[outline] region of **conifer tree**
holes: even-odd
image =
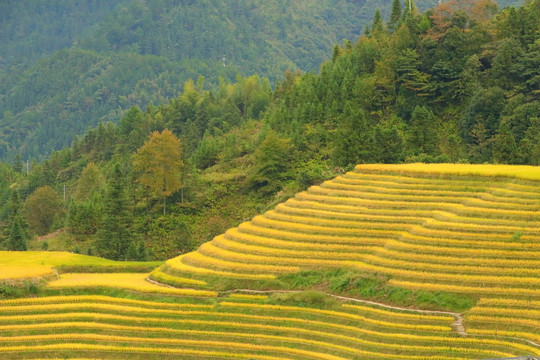
[[[255,158],[253,170],[248,178],[251,187],[256,190],[265,195],[274,193],[282,187],[282,182],[289,178],[289,173],[292,147],[291,140],[280,138],[276,131],[270,130],[254,154]]]
[[[493,146],[493,158],[496,162],[506,164],[515,164],[517,159],[517,150],[518,150],[515,138],[507,121],[501,121]]]
[[[375,33],[380,33],[382,32],[384,28],[381,14],[379,10],[376,10],[373,20],[372,29],[372,33],[377,34]]]
[[[19,215],[16,215],[13,220],[12,226],[10,232],[8,240],[8,250],[17,251],[26,251],[27,247],[25,234],[21,225],[21,221]]]
[[[101,227],[97,234],[96,247],[99,253],[104,257],[116,260],[121,260],[127,258],[132,238],[130,233],[132,218],[130,212],[130,206],[126,192],[125,178],[120,168],[119,164],[115,164],[112,175],[107,186],[103,209],[103,218]]]
[[[392,7],[392,9],[390,19],[388,23],[388,28],[393,31],[396,29],[399,23],[401,16],[402,10],[401,5],[401,1],[399,0],[393,0]]]
[[[336,165],[345,167],[358,164],[371,162],[374,160],[373,153],[374,146],[373,133],[367,123],[364,113],[361,109],[353,109],[351,103],[347,102],[344,109],[338,129],[336,131],[333,143],[334,143],[332,156]]]
[[[418,154],[437,155],[438,153],[438,141],[436,119],[432,111],[423,106],[416,106],[411,116],[411,122],[408,135],[408,144],[410,153]]]

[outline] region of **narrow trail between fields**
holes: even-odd
[[[493,335],[479,335],[467,333],[464,324],[464,319],[463,314],[455,312],[431,310],[414,309],[403,307],[395,306],[377,302],[355,298],[342,296],[327,293],[323,293],[327,296],[346,301],[369,304],[395,310],[421,313],[426,314],[442,314],[454,316],[454,320],[451,325],[452,329],[461,336],[476,337],[492,337],[517,340],[525,342],[540,348],[540,344],[539,344],[527,339],[516,337]],[[240,289],[233,289],[231,290],[223,291],[219,292],[219,296],[234,293],[258,294],[301,293],[304,291],[300,290],[262,290]],[[174,288],[174,286],[172,286],[158,282],[147,277],[147,281],[148,281],[156,285]]]

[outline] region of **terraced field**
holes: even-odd
[[[451,331],[452,315],[428,315],[409,312],[397,312],[373,306],[344,305],[336,310],[325,310],[302,307],[265,304],[251,299],[241,301],[234,297],[213,302],[185,299],[178,303],[165,303],[100,296],[52,296],[43,298],[8,300],[0,302],[0,358],[23,359],[31,355],[45,358],[50,356],[67,357],[118,358],[119,351],[127,358],[186,358],[305,359],[323,359],[330,360],[360,358],[423,359],[427,358],[468,359],[503,357],[536,351],[532,346],[499,339],[464,338]]]
[[[351,268],[369,273],[386,274],[390,279],[388,285],[409,289],[467,294],[481,300],[465,317],[468,332],[476,334],[514,336],[539,342],[540,316],[538,305],[540,300],[540,180],[540,169],[532,167],[481,165],[362,165],[351,172],[303,192],[272,210],[217,237],[194,252],[167,261],[162,272],[189,277],[220,276],[250,279],[273,278],[307,269],[336,268]]]
[[[535,167],[424,165],[407,165],[363,165],[348,173],[309,189],[272,210],[218,236],[195,251],[170,260],[150,273],[141,265],[141,272],[88,273],[85,266],[72,266],[50,280],[41,297],[0,300],[0,359],[90,358],[95,359],[222,359],[481,359],[540,354],[540,169]],[[317,293],[318,299],[305,292],[279,293],[270,288],[303,271],[318,273],[345,268],[358,274],[383,278],[387,287],[434,294],[447,294],[474,299],[476,305],[463,313],[404,309],[389,296],[395,307]],[[16,268],[22,259],[0,262],[8,278],[18,277]],[[31,264],[44,266],[52,272],[63,263],[37,262]],[[251,291],[239,293],[225,291],[232,283]],[[264,293],[255,293],[254,288],[268,290]]]

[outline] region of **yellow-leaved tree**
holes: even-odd
[[[175,192],[182,188],[181,173],[183,164],[181,156],[182,155],[181,142],[169,129],[164,129],[162,132],[154,131],[146,142],[132,156],[132,161],[137,177],[136,181],[147,189],[146,190],[158,197],[163,199],[163,212],[166,213],[166,198]]]

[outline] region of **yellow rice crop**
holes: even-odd
[[[125,314],[129,313],[144,314],[178,315],[203,315],[208,313],[201,310],[190,310],[193,309],[201,309],[205,310],[212,309],[212,305],[185,304],[184,310],[163,309],[149,308],[132,306],[96,303],[89,303],[38,304],[5,307],[1,310],[6,313],[15,312],[31,312],[76,311],[108,311],[117,312]]]
[[[455,230],[443,230],[433,229],[427,228],[422,225],[410,225],[409,228],[410,231],[416,234],[428,236],[437,238],[441,237],[446,238],[473,239],[498,240],[507,241],[511,239],[511,235],[503,234],[493,233],[494,229],[489,233],[467,232]],[[536,240],[540,240],[539,236]]]
[[[281,240],[271,237],[254,235],[250,233],[240,232],[238,228],[234,228],[227,231],[224,236],[227,239],[234,241],[260,245],[282,249],[300,249],[318,251],[354,252],[368,252],[374,250],[374,246],[362,246],[363,242],[357,245],[353,245],[329,243],[323,243],[305,242]]]
[[[303,264],[303,260],[314,259],[318,259],[323,261],[348,260],[356,260],[360,258],[359,253],[349,252],[334,252],[319,250],[314,250],[312,251],[306,248],[305,250],[290,250],[279,248],[253,245],[249,245],[227,239],[225,236],[221,235],[215,238],[210,244],[223,249],[247,255],[254,255],[277,256],[287,258],[293,258],[284,262],[289,263]],[[258,258],[262,261],[267,262],[267,259]],[[344,262],[343,265],[351,265]],[[280,260],[275,260],[276,264]],[[256,258],[251,258],[255,261]]]
[[[424,236],[406,232],[402,232],[400,235],[400,240],[404,240],[408,242],[412,242],[418,244],[431,244],[435,243],[445,246],[449,245],[461,248],[484,248],[489,249],[522,250],[540,250],[540,243],[528,243],[505,241],[498,240],[491,236],[487,236],[482,240],[482,234],[478,234],[477,239],[479,240],[464,240],[448,238],[435,238],[428,236]],[[510,235],[505,238],[509,239]]]
[[[177,309],[190,308],[200,308],[211,309],[215,306],[204,304],[192,304],[188,303],[184,304],[170,303],[120,298],[108,296],[96,295],[65,295],[63,296],[51,296],[31,298],[21,298],[4,300],[0,300],[0,307],[20,305],[45,304],[83,303],[81,302],[107,303],[127,305],[136,305],[157,308],[173,308]]]
[[[215,247],[210,243],[205,243],[195,252],[187,254],[183,259],[189,261],[191,260],[198,264],[223,269],[243,271],[257,273],[265,272],[272,273],[278,273],[297,272],[301,269],[296,266],[288,266],[268,265],[259,263],[239,262],[237,261],[242,259],[242,254],[238,254],[232,261],[228,260],[221,260],[220,255],[230,254],[230,252]],[[267,262],[267,264],[271,264],[273,262]],[[237,253],[231,253],[234,256]],[[249,257],[252,255],[245,255]]]
[[[462,175],[485,176],[499,176],[532,180],[540,180],[540,167],[536,166],[514,165],[488,165],[466,164],[429,164],[416,163],[412,164],[400,164],[396,165],[378,164],[363,164],[355,167],[355,172],[362,172],[362,170],[395,172],[402,173],[432,174],[437,175]]]
[[[199,286],[205,286],[206,282],[199,280],[174,276],[164,273],[158,268],[150,273],[150,277],[155,280],[182,286],[182,285]]]
[[[192,266],[183,262],[185,255],[180,256],[169,260],[165,263],[172,268],[178,271],[203,275],[220,276],[232,278],[237,278],[257,280],[271,279],[275,279],[275,275],[269,274],[257,274],[241,273],[225,271],[214,270],[200,267],[196,266]],[[195,254],[194,252],[189,254]]]
[[[334,189],[326,188],[318,186],[313,186],[308,189],[308,193],[339,198],[345,197],[370,201],[386,201],[407,202],[425,206],[431,203],[435,205],[439,203],[457,203],[465,200],[469,200],[469,198],[443,196],[427,195],[404,195],[381,193],[361,192],[357,191]]]
[[[352,236],[366,236],[387,237],[396,236],[400,232],[395,230],[390,230],[362,228],[355,228],[353,229],[349,228],[333,227],[296,223],[280,220],[276,220],[261,216],[257,216],[252,219],[251,224],[263,227],[275,228],[281,230],[315,233],[325,233],[334,235],[338,234],[341,235],[346,234]]]
[[[405,323],[383,321],[369,318],[362,316],[343,312],[291,306],[276,305],[256,304],[252,303],[248,304],[244,303],[220,302],[220,306],[241,308],[245,308],[267,310],[288,311],[292,311],[300,313],[306,313],[330,316],[335,317],[358,321],[384,327],[395,328],[401,328],[418,330],[444,332],[451,331],[451,326],[421,325]]]
[[[540,259],[540,251],[509,251],[493,249],[458,248],[456,247],[446,247],[423,245],[410,244],[392,240],[389,240],[386,244],[387,247],[397,249],[401,249],[405,251],[413,251],[421,254],[426,253],[475,257],[483,257],[517,259]]]
[[[245,294],[240,293],[231,293],[228,298],[237,299],[256,300],[264,300],[268,299],[268,296],[266,295]]]
[[[47,251],[0,251],[0,267],[3,267],[7,265],[26,266],[46,265],[54,267],[57,266],[93,266],[122,267],[131,266],[134,264],[145,264],[140,262],[122,261],[117,261],[91,256],[69,253],[70,252]],[[160,262],[155,262],[156,266]]]
[[[457,229],[483,233],[495,232],[502,233],[509,233],[522,232],[525,234],[530,232],[540,234],[540,223],[538,227],[534,227],[531,223],[521,226],[509,226],[492,224],[488,225],[463,222],[474,220],[470,218],[463,218],[461,222],[453,221],[443,221],[432,218],[426,218],[423,224],[426,227],[434,227],[448,229]]]
[[[473,263],[478,266],[507,267],[513,268],[521,266],[527,268],[538,269],[540,266],[540,260],[512,259],[501,259],[486,257],[487,258],[471,257],[464,256],[466,254],[454,256],[439,254],[422,254],[411,251],[398,251],[386,248],[379,248],[376,253],[380,256],[384,255],[384,256],[390,259],[399,259],[407,261],[422,261],[437,264],[455,264],[459,265]]]
[[[403,209],[397,210],[393,209],[373,208],[363,207],[348,205],[339,205],[302,199],[303,196],[308,194],[304,192],[297,194],[296,198],[289,199],[285,204],[289,207],[293,208],[320,209],[328,211],[348,213],[351,214],[359,214],[374,215],[383,217],[398,218],[413,219],[418,222],[424,218],[432,216],[434,212],[430,210],[412,209]]]
[[[467,329],[467,333],[473,334],[487,336],[491,335],[521,339],[529,339],[538,342],[540,341],[540,335],[537,333],[532,333],[521,331],[512,331],[492,329],[478,329],[472,327]],[[536,348],[534,348],[528,351],[534,354],[540,355],[540,351]]]
[[[506,308],[494,307],[480,306],[476,306],[467,313],[470,315],[474,314],[476,315],[480,314],[489,316],[494,315],[502,317],[519,318],[525,318],[540,319],[540,310],[525,309],[519,308]],[[506,318],[501,321],[508,321]],[[538,325],[540,328],[540,321]]]
[[[260,345],[242,343],[226,341],[191,340],[183,339],[130,337],[105,335],[83,334],[63,334],[59,335],[40,335],[9,337],[0,338],[6,342],[23,341],[63,340],[70,341],[92,341],[109,342],[113,341],[120,342],[137,342],[141,343],[154,342],[158,344],[193,346],[221,346],[224,348],[241,348],[251,350],[259,350]],[[327,342],[278,336],[261,334],[257,334],[256,339],[276,340],[282,342],[289,342],[313,346],[317,346],[345,351],[352,353],[356,353],[356,349]],[[253,339],[255,335],[224,332],[202,331],[188,331],[181,332],[200,335],[213,336],[233,336]],[[286,352],[290,348],[262,345],[263,350]]]
[[[156,327],[128,326],[124,325],[78,322],[70,322],[66,323],[55,323],[22,325],[18,328],[8,325],[5,330],[9,331],[26,329],[30,330],[63,329],[88,329],[113,330],[127,332],[141,331],[146,332],[185,335],[218,336],[232,336],[236,338],[257,338],[301,343],[306,344],[318,344],[318,342],[296,337],[272,335],[268,335],[263,333],[254,333],[252,329],[246,333],[241,333],[234,331],[217,331],[182,329],[176,329]],[[288,334],[292,333],[301,334],[312,337],[313,336],[336,339],[342,341],[352,342],[362,345],[381,348],[381,356],[385,352],[393,352],[395,348],[401,351],[428,352],[448,351],[451,349],[458,352],[473,354],[489,354],[493,355],[493,351],[468,347],[455,347],[431,345],[428,346],[388,343],[372,341],[343,335],[299,328],[287,328],[288,330],[282,329]],[[332,343],[325,343],[324,346],[339,348],[341,347]],[[269,326],[267,330],[275,330],[276,326]],[[445,340],[449,343],[453,338],[440,338]],[[500,345],[509,345],[507,344],[497,344]]]
[[[188,289],[179,289],[155,285],[145,281],[149,274],[133,273],[81,273],[77,274],[62,274],[59,279],[48,283],[48,287],[53,288],[90,288],[95,287],[116,288],[143,292],[148,293],[153,293],[188,296],[211,297],[217,296],[217,292]]]
[[[0,347],[0,352],[11,352],[15,353],[24,352],[55,352],[64,350],[75,351],[107,352],[122,353],[150,353],[175,355],[194,356],[221,357],[230,358],[252,359],[269,360],[284,360],[289,358],[279,357],[255,354],[250,354],[234,352],[199,350],[200,349],[177,348],[138,347],[117,346],[109,345],[83,344],[79,343],[71,343],[67,344],[55,344],[26,346],[22,345],[18,346]]]
[[[301,266],[309,266],[344,267],[350,267],[355,265],[352,261],[326,259],[315,259],[309,258],[309,256],[317,256],[317,252],[307,252],[308,258],[300,258],[301,252],[296,251],[296,257],[294,257],[294,251],[284,250],[271,248],[257,247],[263,252],[267,252],[267,256],[263,256],[240,252],[231,251],[213,245],[218,242],[215,240],[200,247],[197,253],[212,258],[217,258],[226,260],[231,269],[237,270],[263,271],[265,264],[293,264],[297,266],[294,270],[290,270],[290,272],[298,272]],[[254,246],[245,245],[238,243],[237,249],[243,248],[247,250],[252,249]],[[219,241],[232,243],[226,240],[219,236]],[[286,253],[291,257],[282,257]]]
[[[339,190],[346,190],[363,193],[367,192],[400,196],[402,195],[409,196],[423,196],[427,195],[430,196],[445,197],[449,196],[459,198],[482,196],[483,192],[479,191],[472,192],[470,191],[460,191],[445,189],[430,188],[426,189],[419,189],[415,186],[406,187],[402,187],[398,185],[394,187],[389,187],[385,185],[350,184],[335,181],[335,179],[321,183],[320,187],[332,190],[332,189]]]
[[[332,244],[353,244],[357,246],[368,245],[383,245],[390,239],[388,238],[365,237],[360,240],[358,237],[348,236],[349,237],[341,236],[312,234],[288,231],[284,230],[260,226],[252,223],[243,223],[239,225],[238,230],[243,233],[256,234],[277,239],[284,239],[289,241],[306,242],[316,242]]]
[[[385,223],[392,223],[399,222],[400,224],[415,223],[421,223],[426,218],[407,216],[396,216],[378,215],[346,212],[306,208],[297,206],[289,206],[290,202],[287,202],[282,204],[277,205],[274,210],[277,213],[293,216],[311,217],[319,219],[321,218],[342,220],[356,220],[360,222],[373,221]]]
[[[449,259],[446,257],[439,257],[442,262],[429,263],[431,262],[423,262],[423,257],[416,257],[415,254],[409,254],[407,259],[404,254],[397,252],[392,252],[387,249],[381,249],[378,255],[362,254],[361,259],[366,262],[374,265],[378,265],[392,268],[441,272],[445,273],[466,274],[472,274],[470,273],[493,275],[493,274],[509,276],[540,276],[540,267],[536,268],[530,268],[514,267],[515,264],[504,267],[499,267],[492,265],[488,267],[479,264],[471,265],[461,265],[475,262],[459,262],[460,258],[456,258],[456,264],[447,264],[442,261]],[[381,255],[389,255],[392,253],[404,259],[384,257]]]
[[[482,216],[491,215],[494,217],[509,217],[516,218],[537,219],[537,211],[515,210],[511,210],[494,208],[469,206],[458,203],[454,203],[432,202],[428,208],[425,202],[403,201],[396,201],[372,200],[349,197],[337,197],[325,195],[319,195],[308,193],[300,193],[295,196],[299,199],[304,199],[312,201],[319,201],[324,203],[339,204],[356,204],[376,208],[403,209],[418,209],[422,211],[430,210],[431,211],[448,211],[455,212],[459,214],[478,215]]]
[[[429,315],[424,313],[418,312],[397,312],[370,306],[358,305],[346,304],[342,304],[342,307],[349,309],[386,316],[407,319],[419,321],[441,321],[452,322],[455,318],[451,315]]]
[[[240,314],[220,313],[222,316],[247,318],[256,320],[252,323],[193,319],[177,319],[138,317],[121,315],[94,313],[68,313],[66,314],[46,314],[3,317],[2,320],[22,322],[27,321],[60,320],[69,320],[87,318],[92,321],[100,321],[96,323],[82,323],[78,322],[34,324],[2,325],[1,330],[21,329],[56,328],[64,326],[71,327],[83,324],[87,327],[101,328],[102,324],[105,328],[118,325],[105,324],[102,322],[107,320],[124,321],[131,321],[137,323],[155,323],[161,325],[168,323],[179,323],[196,325],[227,326],[236,329],[258,329],[264,331],[281,331],[311,335],[322,335],[347,340],[353,339],[335,331],[322,333],[318,331],[294,327],[263,324],[260,322],[272,320],[281,323],[290,322],[312,327],[322,326],[334,329],[350,331],[354,334],[380,337],[387,339],[392,343],[396,339],[402,339],[408,342],[423,341],[431,341],[436,343],[469,344],[482,346],[487,345],[505,346],[530,352],[535,349],[526,345],[500,340],[469,338],[459,338],[444,336],[420,335],[405,333],[394,333],[386,331],[379,331],[344,325],[304,319],[261,316]],[[365,344],[373,344],[361,339],[355,340]]]
[[[35,278],[49,275],[53,274],[52,266],[48,265],[2,265],[0,260],[0,280],[9,279],[31,278]],[[0,256],[9,256],[9,254],[0,254]]]
[[[512,209],[534,210],[538,208],[538,203],[536,198],[530,199],[524,199],[512,197],[495,196],[491,194],[478,192],[474,193],[466,192],[429,190],[398,189],[388,189],[384,187],[371,186],[373,187],[340,184],[331,182],[325,182],[319,187],[312,187],[307,191],[319,194],[330,194],[340,196],[345,196],[358,197],[366,199],[392,199],[405,201],[438,202],[478,204],[476,206],[491,207],[502,207]]]
[[[347,228],[351,229],[360,228],[364,230],[371,229],[380,229],[384,230],[391,229],[396,229],[401,230],[408,229],[410,225],[401,223],[383,222],[350,221],[333,219],[329,219],[313,217],[288,215],[271,210],[264,214],[264,218],[294,223],[305,224],[315,224],[315,225],[332,227]]]
[[[237,349],[259,351],[266,351],[292,354],[327,360],[336,360],[344,358],[336,356],[312,351],[280,346],[264,345],[245,343],[227,342],[221,341],[180,339],[160,338],[150,338],[118,336],[91,334],[54,334],[50,335],[33,335],[14,337],[6,337],[0,338],[0,344],[9,339],[19,341],[38,341],[42,340],[75,341],[92,341],[107,342],[111,341],[120,342],[127,342],[148,343],[167,345],[193,346],[198,348],[203,347],[216,347],[224,349]],[[0,352],[5,351],[11,347],[0,347]],[[145,348],[149,352],[153,352],[153,348]]]
[[[513,299],[499,298],[481,298],[477,303],[477,305],[498,305],[507,307],[512,306],[524,308],[535,308],[540,309],[540,301],[528,300]]]
[[[538,329],[540,325],[538,319],[539,318],[534,319],[516,318],[507,318],[498,316],[476,315],[475,314],[467,316],[467,320],[471,322],[482,322],[482,323],[486,322],[500,324],[531,326],[534,329]]]
[[[493,286],[494,287],[485,287],[479,286],[477,287],[435,283],[417,282],[393,279],[389,279],[388,285],[408,288],[432,291],[444,291],[458,293],[467,293],[489,295],[503,295],[526,296],[540,297],[540,289],[509,288]]]

